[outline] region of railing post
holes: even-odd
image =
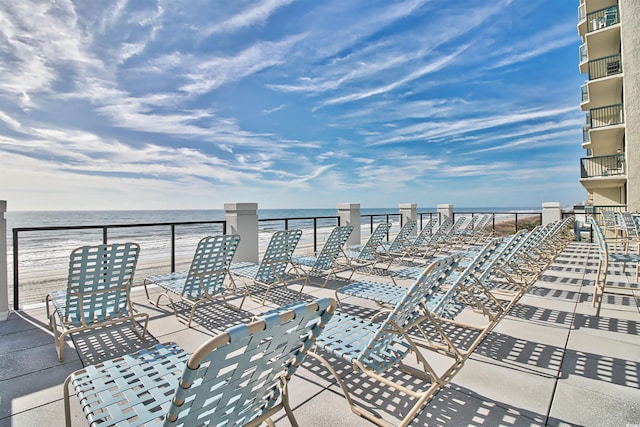
[[[451,218],[453,221],[453,204],[438,204],[437,206],[438,220],[438,225],[440,225],[444,222],[446,218]]]
[[[226,234],[240,234],[240,241],[234,257],[234,261],[239,262],[247,262],[258,263],[259,251],[257,203],[224,203],[226,227]]]
[[[544,202],[542,205],[543,210],[542,211],[542,224],[543,226],[553,222],[561,219],[562,214],[560,204],[559,202]]]
[[[401,216],[401,223],[406,224],[410,220],[417,221],[417,204],[413,203],[403,203],[399,205],[399,212]],[[417,236],[417,227],[412,230],[410,236]]]
[[[361,243],[361,228],[360,205],[359,203],[339,203],[337,206],[340,224],[353,226],[353,231],[346,243],[346,246],[357,245]]]
[[[3,321],[7,319],[9,310],[8,303],[8,287],[7,264],[7,222],[5,216],[7,208],[7,202],[4,200],[0,200],[0,280],[0,321]]]

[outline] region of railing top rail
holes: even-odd
[[[590,12],[587,15],[587,19],[595,15],[600,15],[605,12],[612,9],[613,8],[618,9],[618,5],[616,4],[608,6],[607,6],[603,8]]]
[[[599,107],[593,108],[590,109],[590,112],[597,111],[595,110],[600,110],[609,108],[618,107],[622,107],[623,105],[623,103],[619,103],[617,104],[613,104]]]
[[[336,215],[334,216],[321,216],[299,217],[290,217],[268,218],[258,218],[258,221],[272,221],[293,220],[299,220],[320,219],[335,219],[339,217]]]
[[[620,53],[616,53],[614,54],[605,56],[589,60],[590,63],[603,60],[608,59],[615,57],[621,57],[621,55]]]
[[[618,154],[604,155],[598,156],[584,157],[580,159],[582,160],[591,160],[596,159],[607,158],[624,157],[625,154],[623,153],[616,153]]]
[[[227,220],[212,220],[208,221],[197,221],[175,222],[145,223],[123,224],[84,225],[58,226],[34,227],[18,227],[11,229],[15,232],[34,231],[56,231],[67,230],[90,229],[117,228],[125,228],[155,226],[187,225],[208,224],[225,224]]]

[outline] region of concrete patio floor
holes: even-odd
[[[640,425],[640,294],[605,297],[600,318],[594,318],[591,297],[597,262],[597,248],[593,244],[572,242],[476,349],[450,384],[434,396],[410,425],[490,426],[503,425],[550,425],[619,426]],[[235,312],[218,303],[203,305],[196,315],[191,329],[177,321],[172,311],[150,305],[140,287],[133,292],[135,307],[150,314],[149,337],[140,341],[126,324],[76,336],[66,341],[65,362],[59,363],[43,306],[12,312],[6,322],[0,322],[0,426],[55,426],[64,424],[63,381],[69,373],[90,364],[161,342],[174,341],[190,353],[209,337],[232,325],[250,320],[252,315],[276,306],[268,303],[265,308],[248,299],[242,311]],[[300,426],[369,426],[373,424],[352,413],[334,380],[323,366],[309,357],[290,383],[291,403]],[[376,409],[385,419],[393,421],[405,410],[406,401],[387,389],[352,374],[348,366],[337,364],[338,370],[354,390],[356,400]],[[312,286],[305,288],[305,297],[334,296],[333,290],[346,282],[335,281],[324,289]],[[625,273],[618,271],[609,276],[611,280],[633,286],[633,268]],[[86,425],[78,403],[72,401],[73,425]],[[277,304],[290,302],[291,293],[275,293],[274,298]],[[275,421],[278,426],[289,426],[287,417]],[[367,305],[353,299],[342,299],[346,303]]]

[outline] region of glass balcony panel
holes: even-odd
[[[589,100],[589,98],[588,87],[586,83],[581,86],[581,101],[582,103],[590,101]]]
[[[579,23],[585,20],[586,18],[586,5],[584,4],[580,4],[578,8],[578,21]]]
[[[585,143],[589,143],[590,141],[589,128],[586,126],[584,126],[583,129],[583,133],[582,138],[583,144]]]
[[[579,47],[579,63],[582,63],[587,61],[588,59],[588,52],[586,42]]]

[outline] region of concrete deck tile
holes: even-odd
[[[636,426],[640,421],[640,391],[636,390],[635,401],[628,398],[620,398],[616,396],[608,396],[593,390],[585,389],[560,380],[555,392],[548,425],[552,427],[566,425],[576,426],[580,425],[585,426],[605,425],[614,426]],[[568,424],[559,423],[560,419]]]
[[[533,370],[524,370],[518,366],[513,366],[505,369],[504,365],[477,360],[471,357],[453,380],[453,384],[469,389],[493,401],[506,402],[514,406],[534,413],[545,414],[549,405],[555,382],[554,376],[542,374]]]

